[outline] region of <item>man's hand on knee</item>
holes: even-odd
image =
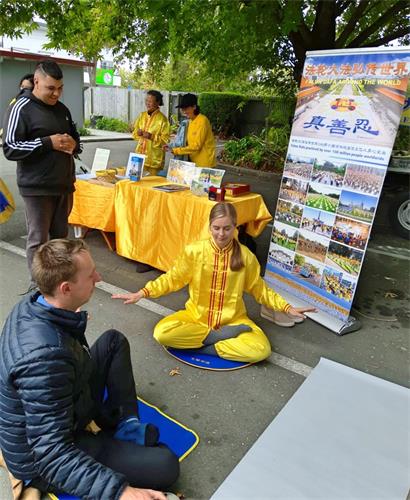
[[[120,500],[167,500],[166,496],[161,492],[155,490],[147,489],[131,488],[133,487],[128,486],[124,491],[120,497]]]

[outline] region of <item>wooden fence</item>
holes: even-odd
[[[146,109],[145,106],[146,90],[127,89],[116,87],[89,87],[84,92],[84,118],[89,120],[92,115],[119,119],[132,125],[140,113]],[[283,106],[282,98],[273,98],[270,103],[266,103],[261,99],[256,98],[248,100],[241,114],[236,133],[240,137],[251,133],[260,134],[263,128],[266,127],[266,120],[269,113],[273,106]],[[180,96],[185,92],[166,91],[162,91],[164,103],[160,110],[170,119],[172,115],[176,115],[180,119],[179,109],[175,107],[179,104]]]
[[[84,93],[84,118],[89,120],[92,115],[112,118],[116,118],[128,123],[133,124],[140,113],[146,109],[145,105],[146,91],[144,90],[128,89],[116,87],[88,87]],[[160,110],[169,118],[171,113],[174,112],[175,106],[172,101],[178,100],[178,93],[173,93],[166,91],[162,91],[164,103]]]

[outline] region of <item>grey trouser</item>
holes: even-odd
[[[25,211],[27,230],[28,233],[26,247],[27,260],[30,273],[34,254],[38,247],[50,239],[62,238],[66,238],[68,234],[68,216],[71,210],[73,201],[73,193],[57,196],[22,196],[25,206]]]

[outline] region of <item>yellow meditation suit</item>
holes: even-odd
[[[168,119],[160,110],[156,110],[150,116],[146,110],[140,114],[134,124],[133,137],[137,142],[136,151],[137,153],[146,155],[144,170],[148,171],[153,175],[157,175],[158,170],[164,167],[164,163],[165,153],[162,147],[169,142],[170,134],[170,125]],[[145,132],[152,134],[152,139],[147,139],[136,134],[139,129]]]
[[[221,250],[211,238],[188,245],[169,271],[153,281],[149,281],[142,290],[145,296],[155,298],[178,290],[189,285],[189,300],[185,303],[186,309],[175,313],[161,320],[154,329],[154,337],[160,344],[180,349],[199,348],[211,330],[218,330],[221,326],[244,324],[250,327],[250,331],[242,333],[236,337],[215,343],[215,349],[220,357],[236,361],[253,362],[261,361],[271,354],[271,346],[263,331],[248,317],[242,296],[244,292],[251,293],[258,302],[278,311],[287,311],[290,306],[281,296],[268,287],[260,275],[260,267],[256,258],[247,247],[240,245],[244,267],[238,271],[232,271],[229,265],[233,247],[233,242]]]
[[[187,134],[187,146],[174,148],[172,149],[172,153],[176,155],[189,155],[191,161],[195,163],[197,167],[207,167],[211,168],[216,166],[216,157],[215,140],[210,122],[206,116],[202,114],[198,114],[194,119],[189,122]]]

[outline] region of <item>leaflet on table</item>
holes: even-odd
[[[195,163],[174,159],[169,160],[169,165],[167,175],[167,180],[174,183],[179,184],[190,186],[194,177],[197,173],[197,168]]]
[[[96,176],[95,174],[88,173],[84,173],[82,174],[76,174],[76,179],[85,180],[93,179],[97,177]]]
[[[220,169],[202,168],[196,167],[195,163],[183,161],[181,160],[171,159],[168,166],[167,180],[174,183],[189,186],[194,194],[202,195],[207,194],[210,185],[217,187],[220,187],[225,171]]]
[[[272,285],[314,305],[319,309],[342,321],[346,321],[349,315],[392,148],[398,127],[407,89],[410,66],[410,51],[392,47],[387,49],[380,49],[310,52],[307,56],[297,100],[292,130],[277,204],[265,277]]]
[[[146,155],[135,153],[131,153],[130,152],[125,175],[125,178],[129,178],[134,181],[139,181],[143,177],[143,173]]]
[[[109,149],[96,148],[92,166],[91,171],[92,174],[95,174],[97,170],[103,170],[107,168],[110,151]]]
[[[220,169],[204,168],[197,168],[197,172],[192,181],[191,186],[191,192],[196,195],[201,196],[208,196],[209,186],[219,187],[221,186],[223,178],[225,171]]]
[[[190,188],[188,186],[173,184],[162,184],[157,186],[153,186],[152,190],[153,189],[166,192],[177,192],[187,190]]]

